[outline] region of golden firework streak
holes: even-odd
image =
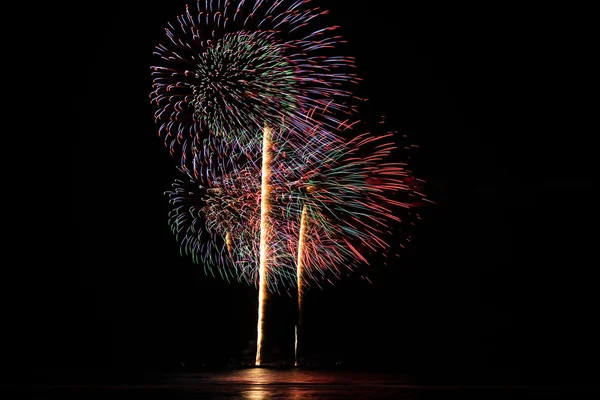
[[[301,217],[299,239],[298,244],[297,267],[297,290],[298,312],[298,320],[296,328],[295,337],[295,365],[298,366],[298,335],[301,328],[302,316],[302,289],[303,291],[302,283],[303,261],[302,255],[304,252],[305,235],[306,225],[306,206],[303,206]]]
[[[227,232],[226,235],[225,239],[228,252],[228,254],[232,263],[235,264],[234,258],[233,255],[233,245],[231,236],[229,232]]]
[[[257,349],[255,363],[257,366],[261,365],[264,321],[264,311],[267,294],[267,260],[268,252],[267,246],[269,233],[268,228],[268,216],[270,205],[268,200],[270,193],[269,181],[270,173],[269,166],[271,158],[271,131],[265,122],[263,133],[263,143],[261,189],[261,213],[260,250],[259,273],[259,287],[258,310],[257,337]]]

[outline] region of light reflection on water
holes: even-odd
[[[51,385],[28,389],[31,398],[58,398],[62,400],[77,399],[139,399],[143,400],[166,399],[256,400],[279,399],[293,400],[306,399],[333,400],[345,399],[360,400],[445,400],[456,399],[465,400],[546,399],[563,398],[561,391],[551,388],[472,387],[458,386],[417,386],[397,374],[392,373],[301,368],[244,368],[218,371],[205,371],[197,373],[177,373],[161,375],[159,379],[143,383],[88,383]],[[576,395],[567,397],[575,400],[582,399]]]
[[[209,387],[215,391],[220,391],[222,398],[238,398],[247,400],[282,399],[335,399],[350,398],[360,400],[365,399],[390,399],[407,398],[408,390],[405,386],[407,382],[390,375],[351,371],[325,370],[315,370],[298,368],[282,369],[260,368],[248,368],[235,370],[193,374],[175,374],[167,376],[164,383],[177,386],[200,387]],[[227,397],[226,391],[238,391],[238,397]]]
[[[244,368],[238,369],[198,373],[165,375],[165,382],[194,384],[205,383],[212,383],[252,385],[286,384],[290,385],[323,384],[338,385],[351,384],[355,385],[366,384],[409,384],[406,380],[391,373],[380,373],[360,371],[293,368],[285,369],[263,368]]]

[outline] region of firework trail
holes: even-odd
[[[405,162],[395,162],[393,156],[398,157],[398,132],[388,131],[382,132],[359,132],[353,140],[314,144],[308,143],[303,147],[288,150],[291,160],[302,159],[302,164],[285,170],[293,172],[293,176],[286,176],[285,180],[292,183],[293,192],[287,205],[288,217],[300,215],[299,227],[293,224],[285,225],[290,229],[287,233],[297,245],[297,297],[298,317],[295,329],[295,365],[299,363],[299,351],[302,339],[303,294],[305,285],[323,280],[331,281],[328,275],[338,277],[361,264],[369,264],[367,252],[383,254],[390,248],[389,243],[395,227],[405,224],[418,215],[413,213],[413,208],[424,196],[413,183],[412,173]],[[381,120],[377,130],[385,129],[385,121]],[[312,139],[331,136],[311,135]],[[353,126],[344,128],[352,130]]]
[[[358,80],[352,72],[355,66],[353,59],[332,54],[342,41],[335,33],[338,27],[321,24],[321,17],[329,12],[312,6],[310,0],[247,0],[229,1],[206,0],[196,2],[195,11],[186,6],[186,11],[165,29],[166,39],[155,47],[154,54],[160,59],[151,69],[153,83],[149,101],[156,106],[155,120],[159,125],[159,133],[172,154],[181,152],[181,164],[192,165],[192,160],[202,150],[198,147],[199,139],[211,135],[222,136],[237,146],[237,151],[244,152],[255,140],[257,131],[266,123],[271,126],[278,124],[284,115],[288,124],[300,127],[306,124],[306,116],[311,109],[317,107],[330,109],[329,120],[321,121],[335,126],[341,122],[336,115],[344,115],[353,112],[353,95],[345,87]]]
[[[296,270],[297,278],[297,309],[298,315],[295,333],[295,365],[298,366],[298,343],[299,341],[298,336],[301,331],[302,323],[302,315],[303,307],[302,294],[303,286],[302,282],[303,278],[303,259],[305,238],[306,224],[307,226],[306,208],[303,206],[300,222],[300,227],[298,245],[297,266]]]
[[[367,253],[383,253],[389,248],[388,241],[396,227],[403,227],[413,210],[412,204],[423,197],[412,183],[414,179],[405,162],[397,162],[396,132],[366,130],[361,126],[343,127],[355,132],[353,140],[341,140],[342,132],[331,135],[321,135],[319,125],[301,143],[294,127],[270,131],[271,145],[267,146],[270,168],[263,173],[262,145],[253,147],[254,156],[233,161],[229,157],[230,144],[205,148],[201,164],[194,167],[200,177],[183,167],[187,180],[177,180],[169,194],[171,207],[169,222],[184,254],[191,256],[195,263],[202,263],[212,276],[217,269],[222,277],[236,278],[257,286],[259,279],[261,218],[267,218],[270,233],[267,255],[271,261],[264,274],[271,293],[338,278],[367,261]],[[262,176],[266,176],[270,192],[263,197]],[[269,202],[269,210],[262,213],[262,199]]]
[[[336,112],[348,112],[351,107],[337,100],[354,97],[342,85],[355,81],[355,76],[344,70],[355,65],[353,59],[328,54],[329,50],[336,47],[340,38],[331,34],[337,27],[316,25],[317,17],[329,13],[308,5],[310,1],[261,0],[217,1],[197,1],[195,12],[186,7],[186,12],[178,17],[177,24],[169,24],[166,30],[167,41],[156,46],[155,54],[160,58],[160,65],[152,67],[153,87],[150,97],[158,109],[155,113],[155,121],[160,124],[159,131],[172,155],[180,148],[181,165],[197,165],[196,159],[202,151],[197,145],[202,137],[219,136],[237,145],[236,151],[244,155],[255,138],[256,127],[274,126],[282,119],[298,127],[306,123],[305,115],[311,108],[321,106]],[[267,282],[264,256],[268,253],[263,247],[265,234],[261,231],[259,280],[261,293],[266,293],[263,287]],[[231,233],[226,231],[225,236],[230,260],[232,258]],[[267,228],[266,217],[261,218],[261,229]],[[336,117],[327,122],[337,125],[341,122]],[[265,204],[266,195],[263,190],[261,204]]]
[[[352,131],[354,138],[350,140],[341,139],[347,135],[322,135],[318,133],[324,127],[314,126],[314,134],[304,135],[306,142],[300,144],[291,141],[283,142],[284,150],[288,157],[286,167],[277,169],[278,184],[287,188],[284,204],[286,211],[283,218],[288,224],[281,224],[278,235],[289,238],[291,252],[296,244],[297,303],[298,318],[295,330],[295,364],[298,365],[303,333],[302,324],[304,286],[325,281],[332,283],[331,277],[339,278],[360,266],[369,263],[369,253],[386,256],[396,230],[418,215],[413,213],[413,205],[425,197],[414,185],[412,173],[405,162],[398,162],[399,157],[398,132],[387,130],[384,120],[375,129],[366,131],[359,125],[347,125],[339,128],[345,131]]]
[[[264,327],[264,310],[267,294],[266,276],[268,268],[268,250],[270,231],[271,227],[268,220],[270,211],[270,189],[269,180],[271,173],[271,153],[272,139],[271,130],[266,123],[263,130],[262,162],[261,175],[261,211],[260,222],[261,226],[260,233],[260,253],[259,276],[259,287],[257,337],[257,349],[255,365],[261,365],[263,333]]]
[[[287,237],[293,238],[290,242],[303,244],[302,257],[298,256],[302,261],[301,282],[328,280],[332,276],[339,277],[359,264],[368,263],[365,253],[383,253],[389,249],[388,241],[396,227],[400,226],[412,211],[411,204],[421,196],[410,183],[412,176],[405,163],[393,161],[392,156],[397,149],[392,132],[380,135],[365,132],[342,144],[335,143],[332,147],[311,145],[287,151],[291,165],[296,160],[302,160],[300,164],[284,169],[289,174],[284,178],[288,186],[289,196],[285,205],[288,224],[282,225]],[[306,226],[300,238],[300,229],[303,214],[306,219]]]
[[[159,134],[172,154],[180,153],[180,168],[187,180],[176,180],[168,194],[172,208],[169,214],[169,223],[183,254],[204,265],[206,273],[257,285],[259,289],[259,315],[256,365],[262,362],[260,355],[264,320],[264,305],[267,293],[297,286],[300,322],[303,286],[337,277],[368,261],[366,253],[388,249],[386,237],[394,225],[403,222],[396,209],[410,209],[410,202],[397,197],[414,196],[415,192],[408,182],[410,175],[403,164],[387,161],[394,150],[392,135],[354,134],[350,140],[342,139],[355,130],[345,121],[354,119],[353,96],[346,85],[356,82],[353,59],[332,54],[342,41],[335,33],[336,27],[318,25],[321,16],[328,12],[311,6],[311,0],[243,0],[234,1],[198,0],[194,12],[189,8],[165,29],[166,41],[156,46],[154,54],[161,60],[152,69],[153,83],[149,101],[157,107],[155,114]]]
[[[206,274],[219,277],[228,281],[235,280],[259,287],[259,280],[261,220],[262,174],[261,155],[258,149],[256,160],[236,159],[234,163],[228,155],[229,145],[221,143],[221,146],[205,146],[203,157],[195,160],[199,163],[194,166],[195,173],[184,167],[177,168],[185,178],[176,179],[172,185],[172,189],[165,192],[169,199],[169,225],[179,244],[181,255],[190,257],[194,263],[203,265]],[[295,269],[278,267],[269,269],[266,277],[269,290],[274,292],[296,279]],[[288,243],[273,235],[270,239],[268,255],[274,265],[290,265],[292,256],[287,254]],[[267,214],[269,218],[268,224],[279,230],[280,221]],[[278,203],[271,207],[271,215],[281,215],[281,205]],[[275,194],[278,190],[272,190],[272,197],[281,196]],[[278,160],[280,156],[274,155],[272,160]]]
[[[188,172],[186,180],[178,179],[172,184],[172,190],[165,192],[169,197],[169,202],[172,208],[169,212],[169,224],[179,243],[181,254],[191,257],[194,263],[203,264],[205,273],[214,276],[216,270],[220,277],[228,281],[233,278],[253,282],[252,273],[256,260],[259,227],[255,215],[261,211],[255,200],[257,187],[260,185],[259,176],[251,168],[222,176],[204,185]]]
[[[179,169],[187,175],[187,181],[177,180],[168,193],[172,207],[169,222],[185,255],[190,255],[195,263],[202,263],[208,274],[217,269],[221,278],[244,281],[259,288],[258,336],[256,365],[260,365],[267,294],[296,288],[298,302],[298,323],[296,329],[296,355],[302,334],[302,299],[305,286],[339,278],[369,261],[368,253],[386,253],[395,226],[405,223],[415,201],[423,197],[412,184],[412,175],[405,163],[394,161],[393,155],[398,149],[396,132],[364,131],[362,126],[356,124],[340,127],[344,131],[354,131],[353,140],[342,139],[345,133],[321,134],[322,126],[315,125],[307,135],[299,135],[294,126],[276,130],[264,126],[261,146],[256,140],[250,156],[233,159],[229,156],[231,143],[205,140],[203,156],[197,159],[196,174],[183,167]]]

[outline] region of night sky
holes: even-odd
[[[569,108],[571,85],[580,85],[569,60],[575,60],[579,49],[571,43],[556,12],[546,19],[544,10],[437,6],[413,7],[395,2],[361,2],[359,7],[346,7],[346,1],[322,1],[349,44],[343,49],[358,59],[361,93],[370,99],[366,111],[385,114],[419,147],[410,158],[416,174],[428,182],[427,191],[436,204],[420,210],[422,218],[410,246],[389,264],[375,263],[334,285],[311,289],[305,296],[306,351],[318,353],[323,360],[394,366],[413,375],[474,377],[516,381],[590,380],[598,370],[597,286],[593,277],[596,243],[592,177],[593,149],[589,129],[583,130]],[[163,194],[177,175],[176,164],[158,136],[149,99],[153,45],[162,38],[164,25],[184,11],[184,1],[132,2],[105,1],[79,7],[80,17],[66,20],[71,54],[63,60],[72,80],[67,91],[72,120],[62,126],[73,130],[70,205],[72,222],[44,232],[54,244],[35,276],[26,311],[18,318],[29,328],[18,334],[20,361],[35,368],[95,368],[168,370],[181,365],[217,364],[239,357],[256,335],[257,289],[207,276],[201,267],[182,257],[167,224],[168,199]],[[268,323],[269,346],[286,354],[293,350],[294,300],[284,295],[273,298]],[[366,274],[373,284],[359,277]]]

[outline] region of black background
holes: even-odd
[[[320,355],[323,360],[368,365],[391,365],[423,379],[537,382],[593,382],[598,371],[597,291],[594,279],[596,224],[592,179],[594,155],[593,131],[580,122],[589,109],[579,104],[587,82],[582,78],[589,52],[581,42],[588,28],[577,22],[577,11],[496,6],[411,6],[402,2],[322,2],[349,45],[344,49],[356,57],[369,111],[385,114],[419,147],[411,157],[415,172],[428,182],[428,192],[436,204],[421,210],[422,219],[407,250],[392,263],[373,265],[360,271],[372,281],[370,285],[357,274],[330,287],[310,289],[305,298],[306,350]],[[64,147],[72,150],[70,203],[71,224],[60,218],[44,235],[49,249],[29,276],[10,330],[16,339],[15,360],[28,368],[95,368],[127,370],[168,370],[179,366],[226,363],[230,357],[240,358],[249,341],[255,339],[257,293],[254,288],[206,276],[201,267],[182,257],[167,224],[167,198],[163,195],[176,175],[175,164],[157,134],[149,99],[153,45],[162,38],[165,24],[184,11],[185,2],[105,2],[78,6],[60,25],[65,57],[57,59],[66,75],[63,94],[67,99],[65,128],[75,131]],[[293,348],[293,300],[285,295],[272,299],[269,346],[288,354]]]

